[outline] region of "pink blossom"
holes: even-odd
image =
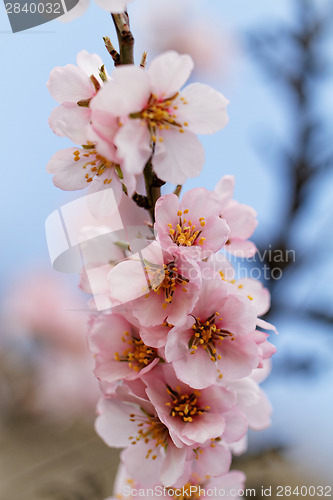
[[[235,279],[235,271],[227,257],[224,253],[217,253],[212,255],[208,258],[206,263],[201,263],[201,267],[203,276],[214,278],[221,278],[230,287],[231,293],[239,293],[239,294],[247,297],[252,303],[256,309],[258,317],[263,315],[270,309],[270,293],[259,280],[248,278]],[[271,325],[270,325],[271,329],[275,328]]]
[[[221,386],[214,386],[198,391],[178,380],[171,365],[164,365],[154,369],[155,370],[141,377],[147,386],[146,392],[156,411],[161,421],[168,427],[170,435],[176,446],[186,445],[195,448],[206,443],[212,439],[221,438],[228,439],[228,434],[234,438],[235,422],[239,419],[236,435],[238,440],[246,433],[246,420],[235,407],[236,398],[234,393]],[[230,412],[231,412],[232,430],[228,426]]]
[[[135,189],[136,181],[135,177],[122,172],[116,158],[112,159],[102,156],[97,150],[95,144],[88,141],[81,147],[74,147],[59,151],[53,155],[47,166],[48,173],[53,174],[53,182],[55,186],[61,189],[70,191],[83,189],[89,186],[89,194],[97,192],[101,192],[99,200],[101,206],[111,205],[111,201],[107,199],[111,193],[110,188],[112,188],[112,194],[119,203],[123,193],[123,185],[125,185],[129,195],[133,194]],[[108,214],[104,210],[100,208],[99,212],[103,215]]]
[[[259,360],[258,368],[264,367],[263,366],[265,359],[270,359],[272,355],[276,352],[276,347],[268,341],[269,335],[265,332],[257,329],[252,333],[252,337],[258,346]],[[268,329],[273,330],[276,334],[277,332],[274,326],[258,318],[257,323],[258,326],[263,326]]]
[[[170,486],[181,476],[184,470],[186,457],[186,450],[175,446],[169,434],[168,428],[160,421],[153,405],[145,398],[135,395],[125,387],[119,387],[116,391],[116,395],[112,397],[102,398],[98,405],[98,415],[95,426],[97,432],[100,436],[109,446],[122,448],[127,447],[122,453],[121,458],[130,475],[134,477],[142,484],[149,485],[156,483],[156,478],[160,478],[163,485]]]
[[[252,303],[256,309],[258,316],[262,316],[269,310],[270,306],[270,294],[268,290],[264,287],[260,281],[248,278],[241,278],[243,279],[234,280],[231,282],[234,286],[236,293],[239,292],[247,297]]]
[[[221,215],[226,221],[230,229],[229,237],[225,247],[227,251],[237,256],[245,258],[253,256],[257,250],[255,246],[249,239],[253,233],[258,223],[256,219],[257,214],[253,208],[247,205],[238,202],[232,199],[233,195],[235,180],[233,176],[227,175],[220,180],[214,190],[220,198],[221,204]]]
[[[169,332],[165,352],[167,361],[172,362],[179,379],[193,387],[199,389],[207,387],[215,383],[218,378],[237,379],[250,374],[252,370],[258,366],[259,358],[258,345],[253,337],[257,319],[255,308],[247,298],[231,292],[230,287],[218,279],[203,279],[199,299],[192,313],[188,316],[183,325],[177,325]]]
[[[100,379],[108,382],[112,382],[123,379],[132,380],[142,375],[153,368],[159,361],[159,357],[157,352],[154,348],[146,346],[139,336],[138,328],[131,324],[123,317],[118,314],[104,314],[98,316],[90,322],[89,337],[89,345],[92,352],[94,353],[96,362],[95,375]]]
[[[82,144],[86,142],[86,127],[89,123],[91,114],[89,107],[83,106],[78,106],[77,102],[84,101],[88,104],[90,100],[95,96],[98,90],[103,84],[103,82],[99,75],[99,70],[103,64],[102,59],[96,54],[89,54],[85,49],[77,54],[77,66],[70,64],[63,67],[55,67],[51,72],[47,86],[49,91],[52,96],[60,105],[51,114],[49,121],[50,126],[57,135],[66,136],[75,143]]]
[[[12,282],[12,287],[7,290],[1,308],[1,317],[3,332],[3,340],[1,357],[5,356],[8,373],[14,373],[18,394],[11,394],[10,404],[20,404],[19,412],[24,408],[30,412],[58,420],[86,415],[92,416],[98,396],[98,387],[92,373],[93,363],[86,344],[87,316],[85,312],[85,303],[69,288],[68,283],[58,274],[36,269]],[[29,391],[22,384],[21,377],[28,382]],[[21,394],[24,387],[24,400]],[[7,342],[9,347],[7,352]]]
[[[110,289],[111,298],[122,303],[132,301],[129,305],[134,315],[139,321],[142,326],[157,326],[165,322],[174,324],[180,321],[186,314],[191,312],[197,300],[201,282],[200,270],[196,264],[188,260],[185,255],[163,251],[156,241],[141,251],[140,258],[134,256],[118,265],[109,273]]]
[[[196,73],[200,73],[210,80],[214,78],[220,80],[221,76],[227,76],[230,70],[230,62],[234,60],[235,42],[221,25],[220,19],[211,16],[209,11],[196,8],[192,0],[168,0],[167,4],[148,2],[148,8],[137,12],[137,20],[144,41],[143,45],[149,49],[147,53],[160,53],[172,49],[181,54],[189,54],[194,60]],[[220,47],[218,51],[211,50],[212,46]]]
[[[229,390],[232,390],[237,396],[237,406],[245,415],[250,429],[261,430],[271,426],[271,418],[272,408],[270,403],[268,400],[266,395],[255,380],[250,376],[242,379],[233,381],[226,384]]]
[[[155,231],[159,242],[163,248],[171,252],[176,250],[188,254],[190,257],[200,259],[208,257],[212,253],[217,252],[225,243],[228,237],[229,229],[224,220],[219,217],[219,204],[218,199],[214,192],[211,192],[203,188],[194,188],[183,195],[181,202],[175,194],[167,194],[158,199],[155,209],[156,216]]]
[[[119,130],[114,139],[120,159],[124,161],[124,169],[135,174],[140,174],[151,155],[155,173],[162,180],[176,184],[183,184],[187,178],[199,175],[204,162],[203,148],[195,134],[212,134],[227,124],[226,106],[228,102],[222,95],[206,85],[197,83],[189,85],[182,92],[180,89],[188,78],[193,68],[193,62],[189,55],[180,55],[173,51],[169,51],[155,58],[146,71],[133,65],[118,66],[113,73],[111,81],[107,82],[91,103],[93,128],[98,128],[101,121],[108,115],[118,118]]]
[[[114,485],[114,498],[124,498],[124,492],[129,493],[128,498],[132,499],[135,497],[130,495],[131,489],[136,496],[140,496],[140,490],[145,493],[144,495],[148,500],[152,500],[158,497],[167,498],[190,498],[194,495],[199,497],[199,486],[201,489],[201,496],[205,496],[203,490],[208,489],[226,492],[223,498],[239,499],[232,493],[244,489],[245,475],[239,471],[231,471],[212,479],[211,469],[207,469],[204,473],[198,472],[197,467],[193,467],[193,473],[190,469],[191,465],[188,461],[185,470],[185,474],[164,492],[163,486],[157,479],[153,486],[156,492],[154,496],[152,488],[146,489],[135,476],[131,476],[125,468],[123,464],[120,465],[117,472]],[[212,498],[221,498],[221,496],[212,496]],[[192,489],[190,493],[190,486]]]

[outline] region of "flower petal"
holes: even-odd
[[[153,161],[154,170],[159,178],[165,181],[176,185],[185,183],[186,179],[198,176],[202,169],[205,160],[204,149],[197,136],[189,131],[180,134],[180,130],[174,127],[167,130],[163,130],[163,142],[157,142]]]
[[[77,63],[78,67],[82,69],[86,75],[90,78],[91,74],[92,75],[99,79],[99,69],[103,64],[102,59],[96,54],[92,54],[85,50],[81,50],[77,55]]]
[[[132,405],[124,403],[118,400],[113,400],[105,398],[101,398],[97,408],[99,415],[96,419],[95,424],[95,429],[97,433],[105,442],[108,446],[115,447],[124,447],[129,445],[129,437],[137,434],[137,423],[130,421],[129,414],[134,407]]]
[[[87,181],[85,177],[85,171],[83,167],[86,162],[86,158],[82,158],[75,163],[73,154],[78,148],[69,148],[67,149],[58,151],[50,160],[47,165],[47,169],[48,173],[54,174],[53,181],[54,185],[59,188],[67,191],[78,190],[87,187]]]
[[[144,167],[152,153],[150,146],[150,138],[148,130],[146,126],[141,126],[141,122],[138,120],[128,120],[119,130],[119,131],[115,137],[115,144],[118,149],[118,155],[123,162],[124,170],[133,174],[142,174]]]
[[[81,100],[90,98],[95,95],[95,89],[92,83],[83,70],[76,66],[70,64],[63,67],[55,67],[51,72],[47,85],[49,91],[53,98],[59,103],[68,102],[74,102],[76,103]]]
[[[148,72],[151,83],[151,91],[160,98],[172,97],[185,83],[188,79],[193,69],[194,65],[192,58],[188,55],[181,55],[174,51],[168,51],[156,57],[151,63],[148,69]]]
[[[74,103],[69,103],[68,102],[56,107],[51,113],[49,120],[49,124],[54,133],[60,136],[64,136],[68,138],[76,144],[85,144],[87,140],[87,126],[90,120],[91,113],[89,108],[81,107]]]
[[[226,107],[229,101],[221,94],[208,85],[198,83],[194,83],[186,87],[181,93],[181,97],[186,99],[187,105],[179,107],[178,118],[183,122],[187,122],[189,130],[197,134],[212,134],[223,128],[228,122]]]

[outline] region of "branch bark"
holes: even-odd
[[[115,65],[134,64],[134,38],[131,32],[129,22],[129,18],[127,12],[124,12],[119,14],[111,14],[115,26],[119,44],[119,61],[115,62]]]

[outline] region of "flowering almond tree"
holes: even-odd
[[[224,486],[228,499],[228,488],[244,485],[244,474],[230,470],[232,453],[246,450],[246,435],[248,428],[260,430],[270,425],[271,405],[258,384],[269,373],[269,359],[276,349],[269,343],[267,331],[275,328],[260,318],[269,309],[269,294],[258,281],[245,278],[238,280],[227,254],[250,258],[256,251],[255,245],[249,240],[257,224],[255,210],[233,199],[234,177],[224,175],[213,192],[197,186],[180,197],[182,186],[187,179],[199,175],[204,163],[204,150],[196,134],[213,134],[227,125],[227,98],[207,85],[193,83],[184,87],[193,68],[192,57],[167,50],[146,65],[146,53],[137,67],[133,62],[134,40],[129,27],[129,18],[122,0],[109,0],[116,12],[112,14],[119,42],[119,53],[105,37],[105,44],[116,66],[109,75],[100,57],[85,51],[79,53],[76,66],[57,67],[51,73],[47,88],[60,105],[52,112],[49,122],[53,132],[74,141],[74,147],[55,153],[47,167],[56,186],[65,190],[89,189],[89,193],[101,194],[91,207],[95,222],[82,232],[96,237],[82,272],[81,289],[98,295],[98,300],[113,307],[101,308],[91,299],[88,342],[95,359],[95,374],[100,382],[101,398],[97,407],[96,431],[109,446],[123,448],[115,493],[119,495],[120,485],[172,488]],[[108,209],[105,193],[111,193],[117,203],[117,214],[123,222],[124,230],[103,244],[101,238],[116,219],[114,205]],[[168,182],[175,186],[173,194],[161,194],[161,187]],[[92,279],[91,270],[99,269]]]

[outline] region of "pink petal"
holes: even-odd
[[[78,190],[87,187],[87,181],[85,177],[85,171],[83,167],[86,162],[86,158],[82,158],[75,163],[73,153],[78,148],[69,148],[67,149],[58,151],[50,160],[47,166],[48,173],[54,174],[53,181],[56,187],[65,190]]]
[[[125,117],[132,113],[140,111],[146,107],[151,92],[148,75],[142,68],[132,65],[119,66],[112,72],[112,80],[106,82],[102,88],[91,102],[91,108],[93,112],[96,110],[104,111],[114,116]]]
[[[77,55],[77,63],[78,67],[82,69],[86,75],[90,78],[91,74],[92,75],[99,79],[99,69],[103,64],[102,59],[96,54],[91,54],[85,50],[81,50]]]
[[[226,107],[229,101],[221,94],[208,85],[198,83],[194,83],[186,87],[181,93],[181,97],[185,98],[187,102],[185,106],[180,106],[178,116],[182,122],[187,122],[189,130],[197,134],[212,134],[223,128],[228,122]]]
[[[160,447],[154,448],[154,443],[149,442],[147,443],[140,441],[135,445],[131,445],[121,453],[121,459],[130,476],[138,481],[141,486],[150,486],[156,484],[158,478],[160,477],[162,464],[165,458],[164,450]],[[148,450],[153,448],[154,451],[147,457]],[[155,455],[157,459],[150,458]]]
[[[170,331],[170,328],[166,326],[156,326],[152,327],[144,327],[140,328],[140,336],[145,344],[149,346],[157,348],[164,347],[166,343],[167,339],[168,332]]]
[[[208,470],[210,476],[218,476],[224,474],[229,470],[231,462],[231,454],[228,449],[224,446],[215,442],[214,446],[208,446],[205,448],[200,448],[200,451],[197,455],[197,460],[195,460],[195,465],[200,471],[205,476]]]
[[[255,218],[257,214],[255,210],[251,207],[247,205],[241,204],[235,201],[231,201],[229,206],[224,209],[222,215],[226,220],[230,228],[230,238],[245,239],[243,240],[250,238],[254,231],[257,226],[258,222]]]
[[[246,434],[247,430],[247,420],[243,413],[239,409],[235,408],[223,414],[225,418],[226,422],[226,428],[223,437],[226,443],[232,443],[239,440]]]
[[[51,72],[47,85],[49,91],[53,98],[59,103],[70,102],[76,103],[81,100],[90,98],[95,95],[95,89],[89,78],[82,69],[76,66],[70,64],[63,67],[55,67]]]
[[[161,135],[163,142],[156,143],[156,149],[153,158],[153,164],[155,172],[160,179],[173,184],[183,184],[187,178],[197,177],[201,172],[205,159],[203,146],[195,135],[188,131],[180,133],[178,128],[171,126],[169,130],[162,130]]]
[[[95,429],[97,433],[105,442],[108,446],[115,447],[123,447],[128,446],[130,442],[129,437],[137,434],[137,422],[131,422],[129,415],[134,407],[131,405],[120,402],[122,401],[103,398],[99,400],[98,409],[99,416],[96,418],[95,425]]]
[[[191,355],[188,348],[186,356],[182,359],[172,363],[178,378],[185,383],[196,389],[203,389],[216,383],[217,377],[217,369],[216,364],[212,361],[207,353],[202,349],[198,348],[195,354]],[[198,366],[200,366],[201,370],[198,370]]]
[[[237,335],[239,336],[235,336],[234,342],[227,338],[223,340],[222,345],[219,351],[222,357],[218,364],[222,375],[229,379],[237,379],[249,375],[253,369],[254,369],[258,366],[259,360],[258,347],[253,341],[245,337]]]
[[[160,98],[172,97],[185,83],[188,79],[193,69],[194,65],[192,58],[187,55],[181,55],[174,51],[167,51],[154,59],[149,66],[148,71],[151,84],[151,91]]]
[[[87,126],[90,120],[91,113],[89,108],[80,107],[75,103],[69,103],[67,102],[57,107],[52,111],[48,121],[53,132],[60,136],[66,136],[73,142],[76,144],[85,144],[87,140]]]
[[[223,416],[216,413],[207,412],[202,415],[194,420],[190,423],[185,423],[182,432],[183,436],[192,441],[193,445],[197,443],[202,444],[206,442],[209,439],[220,437],[223,433],[225,428],[225,421]]]
[[[225,245],[225,250],[230,253],[237,257],[245,259],[248,258],[252,257],[257,251],[257,249],[254,243],[248,240],[232,239]]]
[[[239,335],[247,334],[254,330],[257,323],[257,319],[256,310],[252,303],[245,297],[235,294],[228,294],[228,298],[223,307],[218,310],[224,319],[220,323],[222,328]]]
[[[185,467],[186,453],[185,448],[178,448],[173,445],[169,443],[167,448],[166,457],[164,461],[160,475],[160,479],[163,485],[170,486],[174,484],[177,480],[183,473]]]
[[[219,197],[221,204],[222,210],[231,200],[233,196],[235,183],[235,179],[234,176],[230,175],[224,175],[219,181],[216,186],[214,190],[217,194]]]
[[[126,122],[119,130],[114,140],[115,144],[118,149],[118,156],[123,162],[124,170],[132,174],[142,174],[144,167],[152,153],[150,146],[150,138],[148,129],[146,125],[142,124],[141,120],[131,119]]]

